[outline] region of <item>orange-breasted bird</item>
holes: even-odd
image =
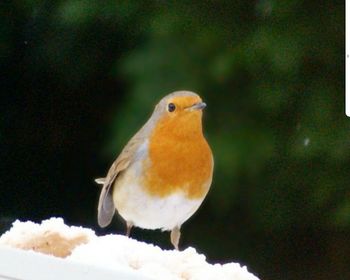
[[[128,237],[133,226],[147,229],[160,229],[164,231],[171,231],[171,242],[176,249],[178,249],[181,225],[192,216],[202,203],[210,188],[214,164],[211,150],[202,132],[202,109],[207,106],[198,95],[189,91],[177,91],[166,96],[157,104],[153,113],[148,121],[130,140],[110,168],[105,178],[96,179],[97,183],[103,184],[98,206],[98,223],[102,228],[110,224],[116,209],[120,215],[126,222]]]

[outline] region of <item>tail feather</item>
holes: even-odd
[[[105,182],[105,178],[96,178],[95,181],[98,185],[99,184],[103,185]]]

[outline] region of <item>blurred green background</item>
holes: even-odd
[[[7,230],[14,219],[39,221],[52,216],[63,216],[67,223],[92,227],[100,234],[111,232],[124,232],[124,224],[116,217],[114,225],[104,230],[97,228],[96,209],[99,190],[93,179],[104,175],[124,145],[146,120],[161,97],[175,90],[185,89],[198,92],[208,105],[204,117],[205,133],[214,153],[215,170],[212,188],[203,206],[183,227],[182,248],[193,246],[212,262],[239,261],[262,279],[350,279],[350,121],[344,114],[344,44],[345,28],[344,1],[259,0],[253,1],[100,1],[96,0],[18,1],[2,0],[0,4],[0,87],[1,92],[0,145],[0,232]],[[135,229],[131,236],[171,249],[167,233]]]

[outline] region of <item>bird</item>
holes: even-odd
[[[202,111],[206,106],[199,95],[193,92],[181,90],[171,93],[162,98],[155,108],[150,118],[143,126],[128,142],[112,165],[104,178],[99,178],[94,181],[103,185],[99,198],[97,219],[100,227],[105,227],[110,224],[116,210],[126,223],[126,235],[129,236],[132,227],[154,230],[170,231],[170,240],[175,249],[178,250],[182,224],[190,218],[201,205],[209,190],[212,182],[214,163],[213,155],[210,147],[203,134],[202,125]]]

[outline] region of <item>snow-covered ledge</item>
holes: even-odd
[[[217,264],[210,264],[206,262],[205,256],[197,253],[195,249],[190,247],[182,251],[170,250],[163,250],[157,246],[152,245],[119,235],[96,236],[92,230],[86,228],[69,226],[65,225],[61,218],[52,218],[39,224],[16,221],[11,229],[0,237],[0,279],[23,279],[30,280],[53,279],[82,279],[86,280],[99,279],[109,280],[116,279],[216,279],[259,280],[256,276],[248,272],[247,268],[237,263]]]

